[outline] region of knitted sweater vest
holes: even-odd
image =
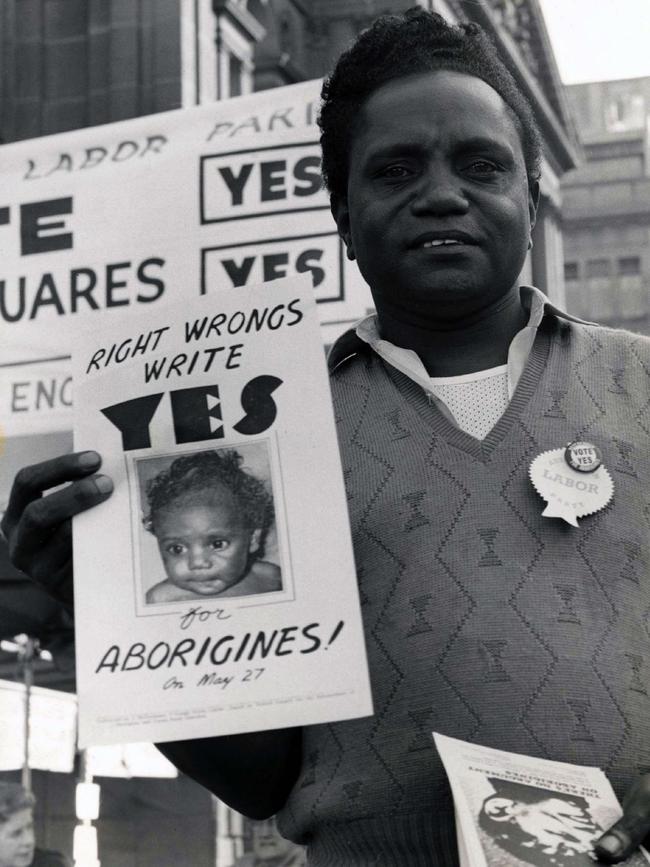
[[[450,424],[417,385],[368,351],[348,359],[336,369],[332,382],[360,590],[375,709],[374,717],[305,728],[303,769],[280,819],[283,833],[308,845],[310,867],[450,867],[457,863],[452,799],[445,774],[433,745],[431,731],[501,749],[567,762],[602,766],[620,797],[637,775],[650,770],[650,341],[627,333],[546,317],[507,411],[482,442]],[[575,528],[560,519],[541,517],[545,505],[527,477],[531,461],[543,451],[562,447],[578,438],[599,445],[615,486],[613,502]]]

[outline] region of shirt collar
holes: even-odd
[[[365,352],[371,347],[375,347],[378,341],[382,340],[379,330],[378,315],[374,313],[361,320],[353,327],[340,336],[333,344],[328,355],[328,366],[331,373],[349,357]],[[551,303],[546,295],[537,288],[532,286],[520,286],[520,296],[523,308],[529,312],[529,316],[526,328],[537,330],[546,312],[566,320],[584,324],[594,324],[568,313],[561,308]]]

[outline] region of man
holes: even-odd
[[[274,818],[264,820],[252,823],[252,851],[240,857],[232,867],[304,867],[305,861],[305,855],[304,851],[279,835]]]
[[[321,123],[324,172],[340,234],[372,290],[378,314],[338,341],[331,354],[332,386],[346,478],[375,705],[375,717],[330,725],[163,745],[162,749],[178,766],[242,812],[259,817],[279,811],[282,833],[306,845],[312,866],[457,864],[452,797],[431,742],[431,730],[507,750],[604,767],[619,795],[628,792],[625,818],[599,842],[601,858],[614,862],[626,856],[650,830],[650,721],[643,675],[650,644],[645,615],[650,611],[650,582],[642,567],[650,561],[646,492],[650,476],[647,446],[650,358],[647,341],[580,323],[552,308],[536,290],[519,291],[518,280],[531,240],[538,199],[540,145],[530,108],[484,34],[474,25],[450,27],[439,17],[416,8],[402,16],[382,16],[343,57],[323,89]],[[3,525],[18,566],[70,603],[68,518],[110,496],[111,481],[97,474],[100,456],[90,452],[29,468],[18,477]],[[616,480],[616,496],[575,528],[540,515],[544,506],[527,476],[533,458],[578,439],[593,441]],[[609,369],[626,369],[626,385],[614,388]],[[74,484],[41,499],[42,491],[67,480]]]
[[[68,861],[57,852],[42,850],[35,847],[33,816],[34,797],[16,783],[0,781],[0,867],[66,867]]]

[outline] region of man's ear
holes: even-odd
[[[356,257],[354,251],[351,235],[351,231],[349,213],[347,198],[332,194],[330,197],[330,209],[337,226],[339,235],[346,246],[347,256],[352,262]]]
[[[540,196],[540,186],[538,181],[535,181],[531,184],[529,184],[529,215],[531,227],[531,232],[535,225]]]

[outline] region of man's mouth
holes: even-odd
[[[442,230],[423,233],[413,239],[409,245],[413,249],[422,249],[445,248],[460,247],[474,245],[477,243],[473,237],[465,232],[458,230]]]
[[[423,243],[422,246],[425,248],[437,247],[446,246],[463,246],[465,242],[454,240],[439,239],[435,240],[429,241]]]

